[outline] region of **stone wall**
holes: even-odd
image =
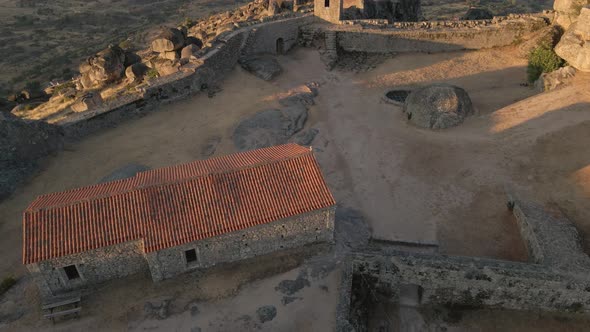
[[[105,281],[143,272],[147,273],[149,269],[145,257],[142,240],[138,240],[92,250],[27,265],[27,268],[38,284],[42,294],[46,296],[55,295],[77,289],[87,288]],[[79,279],[68,280],[63,268],[70,265],[75,265],[80,275]]]
[[[299,27],[312,21],[313,17],[307,17],[297,20],[292,20],[276,22],[271,22],[267,24],[257,26],[250,31],[247,42],[242,51],[243,54],[255,54],[260,53],[277,54],[277,40],[282,38],[284,52],[289,50],[298,42]]]
[[[385,29],[375,28],[371,25],[365,26],[345,26],[335,27],[339,48],[345,51],[350,51],[376,53],[428,52],[440,52],[471,49],[479,49],[506,46],[517,43],[525,39],[531,33],[548,25],[543,18],[528,16],[528,17],[505,21],[476,28],[451,28],[444,26],[433,28],[416,28],[410,27]],[[406,23],[420,25],[421,23]]]
[[[359,294],[381,294],[379,300],[373,297],[373,301],[399,301],[400,289],[409,285],[419,289],[417,303],[421,305],[446,305],[453,304],[471,307],[490,307],[523,310],[590,312],[590,258],[582,251],[579,234],[573,225],[564,217],[555,217],[536,204],[515,200],[510,196],[508,203],[513,211],[531,255],[528,263],[514,262],[472,257],[450,256],[393,250],[368,250],[353,254],[343,268],[343,285],[351,285],[352,289],[341,294],[341,300],[346,302],[338,306],[338,331],[348,331],[351,324],[358,326],[366,317],[358,313],[369,310],[374,303],[358,303]]]
[[[270,253],[281,250],[298,247],[317,242],[332,242],[334,229],[334,207],[324,209],[258,226],[216,237],[193,242],[180,246],[166,249],[146,255],[149,263],[153,281],[167,279],[188,271],[210,267],[220,263],[232,262]],[[198,261],[187,265],[185,258],[185,250],[196,249]]]

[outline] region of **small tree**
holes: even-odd
[[[547,73],[556,70],[564,65],[564,61],[558,56],[550,46],[546,45],[541,45],[531,51],[528,58],[527,77],[529,83],[533,83],[540,77],[542,73]]]

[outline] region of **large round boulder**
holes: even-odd
[[[419,127],[435,129],[441,129],[455,126],[463,122],[464,118],[474,112],[471,100],[467,93],[464,89],[454,86],[446,84],[434,84],[413,91],[407,98],[404,104],[403,110],[407,115],[409,121]]]

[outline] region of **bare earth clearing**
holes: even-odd
[[[21,260],[21,213],[37,195],[96,183],[114,170],[131,163],[159,167],[203,158],[206,146],[220,138],[214,156],[235,152],[230,135],[239,121],[261,110],[276,106],[278,96],[288,89],[313,80],[322,83],[306,127],[320,129],[312,146],[339,205],[359,210],[365,217],[374,238],[439,244],[443,253],[520,260],[526,260],[526,252],[514,223],[505,207],[505,186],[551,206],[558,206],[572,219],[587,239],[590,232],[590,106],[589,76],[579,74],[575,85],[540,95],[521,85],[525,77],[525,60],[518,60],[511,48],[439,54],[410,54],[388,59],[371,71],[359,74],[339,71],[326,72],[317,52],[312,50],[297,50],[279,59],[285,72],[271,83],[262,81],[238,68],[226,78],[221,91],[212,98],[202,95],[166,106],[160,111],[87,138],[47,161],[45,169],[9,199],[0,204],[0,244],[4,259],[0,263],[0,275],[11,273],[26,274]],[[187,331],[197,326],[206,331],[248,330],[289,331],[327,331],[333,327],[339,272],[331,265],[339,259],[327,254],[308,261],[303,267],[244,285],[249,281],[276,271],[278,262],[267,259],[212,271],[200,279],[185,277],[154,285],[147,277],[140,276],[111,283],[83,303],[84,309],[80,320],[55,325],[54,330],[172,330]],[[433,82],[446,82],[461,86],[469,92],[478,113],[459,127],[442,131],[421,130],[407,124],[401,109],[381,101],[382,95],[391,88]],[[541,331],[584,329],[588,322],[526,313],[495,313],[488,310],[465,313],[465,319],[451,326],[452,331],[471,331],[493,326],[506,331],[519,331],[525,328]],[[41,319],[35,286],[25,276],[0,302],[0,312],[19,312],[24,316],[7,327],[12,330],[51,329],[51,323]],[[163,320],[151,319],[144,311],[144,302],[163,297],[173,298],[169,317]],[[287,304],[282,303],[284,294],[274,288],[283,280],[293,280],[302,275],[311,283],[292,295],[298,298]],[[256,316],[255,310],[262,305],[276,305],[277,317],[262,325]],[[294,266],[293,258],[282,258],[287,270]],[[198,313],[191,314],[191,301],[197,301]],[[522,325],[528,321],[536,321],[534,326]]]

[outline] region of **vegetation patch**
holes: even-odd
[[[558,69],[564,65],[564,60],[559,57],[550,46],[544,44],[534,49],[530,54],[528,58],[527,77],[528,82],[531,83],[535,82],[541,75],[542,73],[546,73],[551,72]]]

